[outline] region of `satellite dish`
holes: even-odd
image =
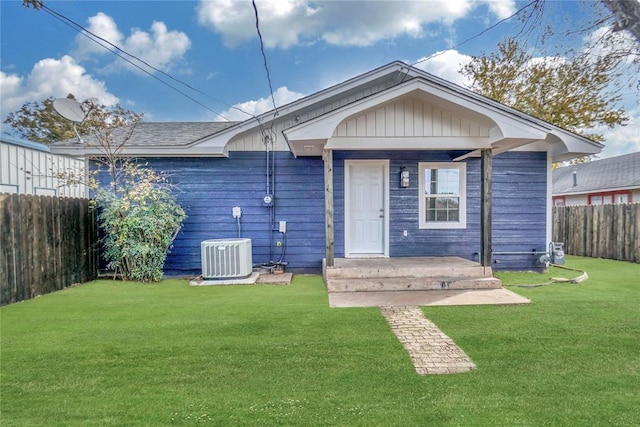
[[[86,117],[86,113],[83,108],[81,104],[76,101],[72,99],[65,98],[53,99],[53,107],[55,111],[63,117],[75,123],[82,123]]]
[[[98,102],[97,98],[91,98],[82,103],[80,103],[72,99],[66,98],[61,98],[57,99],[54,99],[52,105],[55,111],[60,115],[73,123],[73,128],[78,138],[78,143],[84,143],[76,127],[76,122],[81,124],[84,122]]]

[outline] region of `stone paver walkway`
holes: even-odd
[[[396,336],[408,352],[417,373],[421,375],[459,373],[474,370],[476,366],[466,354],[445,334],[433,323],[424,316],[422,310],[417,306],[396,306],[394,307],[380,307],[381,312],[388,322]]]

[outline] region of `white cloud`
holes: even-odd
[[[289,47],[298,43],[300,38],[311,38],[321,32],[320,21],[315,17],[319,10],[303,2],[292,0],[278,0],[274,1],[259,2],[258,7],[261,33],[267,47]],[[256,36],[255,17],[251,2],[230,0],[210,1],[201,1],[197,9],[199,23],[206,26],[210,26],[216,31],[222,33],[226,44],[235,46]]]
[[[108,106],[117,104],[119,99],[107,90],[104,82],[94,79],[92,75],[87,74],[85,69],[76,63],[72,57],[66,55],[59,59],[48,58],[41,60],[35,64],[28,76],[22,76],[0,72],[1,112],[3,119],[8,113],[18,110],[24,103],[37,101],[39,102],[51,96],[56,97],[66,97],[70,92],[78,99],[82,100],[93,97],[98,98],[101,103]]]
[[[500,19],[504,19],[509,17],[515,13],[516,9],[515,0],[485,0],[484,3],[488,5],[489,9],[496,17]]]
[[[122,44],[123,36],[118,29],[114,20],[109,16],[99,11],[99,13],[88,19],[89,24],[87,28],[89,31],[115,45],[119,46]],[[94,54],[103,54],[108,52],[97,43],[82,34],[77,34],[76,41],[77,46],[73,53],[74,57],[80,60],[87,59]]]
[[[463,64],[471,60],[471,56],[462,54],[455,50],[439,51],[432,55],[431,59],[419,58],[415,67],[456,84],[467,87],[471,84],[471,80],[457,71],[462,68]]]
[[[119,30],[113,18],[101,12],[89,19],[89,25],[88,30],[122,49],[126,52],[163,71],[169,71],[184,58],[185,53],[191,48],[191,41],[185,33],[178,31],[169,31],[165,23],[157,21],[153,22],[149,32],[136,28],[132,29],[130,36],[125,38]],[[77,47],[73,54],[82,60],[89,59],[94,55],[108,54],[107,50],[79,33],[76,37]],[[107,69],[112,70],[124,67],[134,70],[139,71],[121,59],[116,59]],[[139,65],[143,65],[134,60]]]
[[[482,2],[468,0],[432,1],[404,1],[400,2],[388,1],[322,1],[290,0],[258,1],[260,28],[266,46],[286,48],[302,43],[312,43],[322,40],[332,45],[351,46],[369,46],[381,40],[403,36],[418,38],[425,36],[425,24],[440,22],[450,23],[466,16]],[[202,0],[197,9],[199,22],[222,34],[226,44],[234,46],[256,37],[255,16],[251,2],[228,0],[212,1]],[[513,13],[515,5],[513,0],[486,0],[489,10],[500,19]]]
[[[640,151],[640,107],[636,107],[635,109],[628,111],[630,118],[626,126],[617,126],[612,129],[607,128],[598,130],[605,138],[605,147],[599,157],[602,158],[611,157],[623,154]]]
[[[633,36],[626,31],[613,32],[610,27],[605,26],[599,28],[583,37],[583,50],[587,50],[594,57],[609,55],[615,52],[622,54],[623,62],[630,64],[636,59],[637,55],[640,51],[637,42]]]
[[[235,108],[230,108],[219,115],[215,120],[220,121],[230,120],[231,121],[243,121],[260,114],[273,109],[273,103],[271,97],[261,98],[257,100],[252,100],[240,103],[234,105]],[[303,94],[289,90],[287,87],[284,86],[277,89],[274,93],[274,98],[277,106],[279,107],[296,100],[304,96]]]

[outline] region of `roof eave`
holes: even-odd
[[[118,154],[124,157],[228,157],[228,152],[224,146],[220,147],[201,147],[196,150],[188,147],[178,146],[127,146]],[[76,146],[58,146],[52,151],[58,154],[62,154],[74,157],[104,157],[104,151],[95,147],[88,147],[84,145],[78,145]]]
[[[550,142],[550,148],[549,153],[553,162],[560,162],[586,156],[594,155],[600,153],[604,147],[604,145],[573,133],[556,127],[548,136],[548,142]]]

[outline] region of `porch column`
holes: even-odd
[[[334,267],[334,215],[333,192],[333,151],[329,149],[323,149],[324,173],[325,201],[325,242],[326,264],[327,267]]]
[[[482,149],[481,152],[481,255],[480,260],[483,267],[491,267],[492,257],[492,149]]]

